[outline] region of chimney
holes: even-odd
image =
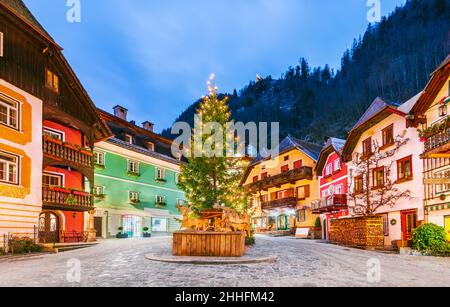
[[[128,109],[125,108],[119,105],[118,105],[113,108],[115,116],[120,118],[124,120],[127,120],[127,115]]]
[[[142,123],[142,127],[146,130],[152,132],[153,132],[154,124],[148,121],[146,121]]]

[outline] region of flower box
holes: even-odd
[[[61,187],[50,187],[49,188],[51,191],[55,191],[63,193],[70,194],[71,192],[71,190],[67,188]]]
[[[81,196],[90,196],[91,194],[87,192],[74,190],[73,193],[74,195]]]
[[[133,172],[128,172],[127,175],[131,177],[138,178],[141,176],[139,173]]]
[[[63,143],[61,140],[48,136],[44,136],[44,140],[47,141],[60,145],[64,144]]]
[[[162,178],[158,178],[157,177],[156,182],[162,183],[166,183],[167,181],[167,180]]]

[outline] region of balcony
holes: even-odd
[[[284,184],[292,183],[293,185],[297,181],[306,179],[311,181],[313,177],[313,172],[311,167],[302,167],[297,169],[286,172],[270,177],[261,180],[247,185],[246,188],[251,192],[255,192],[261,190],[267,190],[273,187],[280,187]]]
[[[42,192],[43,201],[43,205],[44,209],[68,210],[75,211],[89,211],[94,209],[93,196],[89,193],[79,191],[75,191],[64,188],[50,187],[44,187]]]
[[[266,210],[270,210],[278,208],[291,208],[295,209],[297,206],[298,199],[295,197],[287,197],[289,198],[285,198],[266,202],[261,203],[261,208],[263,211]]]
[[[428,157],[432,158],[434,156],[449,153],[450,151],[450,127],[448,127],[442,131],[437,131],[436,133],[428,135],[425,141],[424,146],[424,153],[421,157]]]
[[[345,195],[335,195],[331,197],[326,199],[323,199],[317,202],[312,204],[311,209],[314,214],[318,214],[334,212],[347,209],[348,208],[347,203],[347,196]]]
[[[50,157],[51,159],[63,162],[64,164],[68,164],[72,166],[75,166],[87,168],[93,168],[93,154],[87,150],[75,145],[63,142],[59,140],[44,136],[43,139],[43,152],[46,157]]]

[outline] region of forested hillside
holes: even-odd
[[[378,24],[368,27],[364,35],[354,41],[352,48],[344,53],[340,69],[334,73],[328,66],[313,68],[309,67],[307,59],[301,58],[298,65],[289,68],[281,78],[276,80],[270,76],[258,82],[252,81],[240,91],[229,94],[233,117],[239,121],[271,122],[276,121],[280,122],[282,137],[291,134],[299,138],[321,142],[325,136],[345,137],[353,125],[373,100],[378,96],[388,100],[403,102],[422,90],[428,81],[430,73],[443,61],[450,51],[450,0],[409,0],[404,7],[398,8],[387,18],[385,18]],[[181,114],[177,121],[193,122],[193,117],[198,101]],[[166,130],[162,133],[170,137],[170,130]]]

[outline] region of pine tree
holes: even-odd
[[[227,135],[234,138],[234,132],[227,131],[227,125],[230,121],[231,113],[227,103],[228,97],[220,98],[217,94],[217,89],[213,84],[213,75],[209,83],[209,96],[203,98],[196,113],[202,117],[202,131],[208,123],[218,123],[223,131],[212,131],[211,134],[201,135],[201,144],[204,145],[209,142],[218,133],[222,134],[223,143],[219,144],[212,142],[211,149],[213,154],[202,149],[203,154],[199,157],[194,155],[195,143],[195,135],[198,131],[194,129],[191,144],[192,153],[188,159],[188,163],[182,165],[179,186],[185,193],[192,210],[197,214],[204,210],[215,209],[222,207],[231,208],[235,209],[241,213],[245,212],[247,205],[247,198],[243,189],[240,184],[243,178],[246,165],[245,159],[236,155],[236,148],[234,148],[233,153],[228,152],[226,147]]]

